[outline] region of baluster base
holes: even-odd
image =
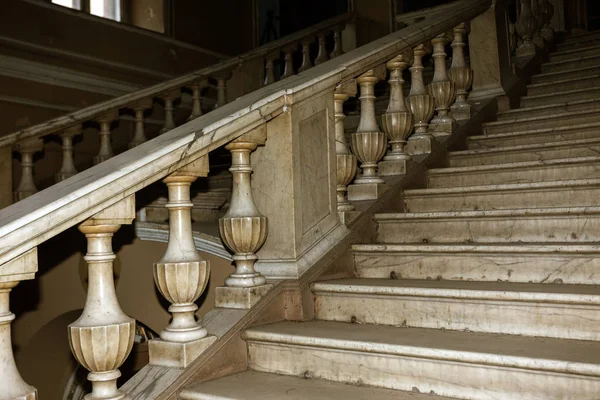
[[[448,116],[438,118],[436,121],[432,121],[429,125],[429,132],[435,137],[443,137],[450,136],[457,126],[456,120]]]
[[[270,283],[258,286],[250,287],[235,287],[227,286],[217,287],[215,293],[215,307],[223,308],[244,309],[249,309],[271,290],[273,286]]]
[[[458,121],[465,120],[469,120],[471,117],[471,111],[472,107],[469,103],[465,101],[464,103],[455,103],[451,108],[451,113],[454,119]]]
[[[410,159],[396,160],[384,160],[382,161],[378,164],[379,168],[379,174],[382,176],[387,176],[404,175],[414,164]]]
[[[176,368],[186,368],[199,356],[214,343],[218,340],[213,334],[200,339],[183,343],[168,342],[161,339],[153,339],[149,341],[149,363],[152,365]]]
[[[536,55],[538,50],[535,44],[531,43],[524,43],[516,49],[515,53],[516,57],[520,58],[531,57]]]
[[[353,184],[348,186],[348,201],[355,201],[376,200],[380,198],[383,193],[387,190],[387,186],[385,184],[377,183],[363,183],[359,184]]]
[[[412,136],[414,137],[410,137],[404,150],[411,156],[429,154],[436,149],[439,145],[434,137]]]

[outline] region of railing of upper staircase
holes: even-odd
[[[150,362],[178,365],[172,358],[194,349],[196,355],[215,340],[194,318],[195,303],[206,287],[211,268],[196,252],[191,232],[190,189],[192,182],[209,174],[209,153],[222,146],[231,152],[232,196],[227,214],[218,221],[222,240],[232,252],[236,269],[215,293],[218,307],[249,308],[271,288],[266,278],[297,278],[311,266],[293,260],[336,239],[334,233],[354,210],[353,200],[375,200],[386,178],[404,174],[412,156],[429,152],[436,142],[446,140],[471,114],[472,105],[466,99],[473,84],[473,96],[495,92],[493,84],[499,85],[489,48],[506,42],[506,18],[497,18],[497,9],[505,2],[488,0],[460,0],[401,30],[342,55],[339,38],[347,16],[318,28],[319,54],[312,67],[306,40],[306,33],[270,45],[250,55],[238,57],[195,73],[104,103],[10,135],[1,144],[18,146],[24,156],[39,147],[39,137],[61,132],[64,142],[66,179],[38,193],[20,189],[17,198],[28,197],[0,211],[0,399],[35,399],[35,390],[21,379],[11,353],[9,293],[21,280],[34,279],[37,271],[37,245],[76,225],[86,237],[89,280],[87,300],[81,317],[69,326],[68,334],[74,356],[89,372],[94,399],[120,399],[116,384],[120,367],[133,347],[135,321],[122,311],[114,289],[112,235],[135,218],[135,192],[162,179],[168,188],[169,238],[166,254],[154,264],[154,280],[161,294],[171,303],[172,321],[150,345]],[[119,109],[130,107],[144,111],[152,97],[163,97],[167,105],[166,132],[146,142],[140,113],[132,148],[111,158],[109,123]],[[553,38],[548,24],[553,13],[545,0],[522,0],[516,27],[521,37],[516,55],[528,56]],[[76,175],[70,163],[70,140],[83,121],[99,120],[103,143],[97,165]],[[241,61],[259,58],[261,68],[244,72],[265,77],[265,86],[227,104],[224,83]],[[185,85],[194,90],[194,105],[190,120],[177,128],[168,117],[169,99],[173,99]],[[344,103],[356,94],[360,86],[360,121],[348,147],[344,130]],[[198,91],[211,76],[219,82],[218,108],[201,116]],[[389,103],[379,125],[375,112],[375,84],[388,77]],[[423,80],[423,60],[433,50],[434,79],[426,86]],[[279,81],[275,81],[273,62],[284,48],[285,70]],[[303,60],[299,74],[295,74],[292,52],[302,40]],[[330,54],[326,48],[325,34],[333,25],[334,47]],[[403,73],[410,66],[410,92],[405,99]],[[451,43],[452,64],[447,68],[447,45]],[[465,41],[469,27],[475,40]],[[31,181],[31,171],[25,172],[22,179]],[[357,177],[358,160],[362,171]],[[466,49],[472,65],[467,64]]]

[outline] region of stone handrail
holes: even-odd
[[[95,396],[107,399],[119,398],[116,384],[118,369],[131,350],[133,320],[122,312],[113,289],[111,236],[123,224],[129,224],[135,217],[135,193],[162,178],[169,191],[169,243],[164,257],[154,264],[154,278],[159,291],[171,303],[172,323],[150,345],[150,362],[168,366],[183,367],[216,340],[194,319],[195,301],[205,288],[210,266],[197,255],[191,232],[190,184],[209,173],[208,154],[222,145],[231,152],[233,183],[230,207],[219,223],[222,240],[232,252],[236,269],[216,292],[216,306],[228,308],[249,308],[272,288],[265,279],[296,278],[307,270],[315,252],[337,239],[354,211],[353,201],[377,200],[385,177],[405,174],[410,156],[430,153],[436,142],[453,134],[459,120],[469,120],[471,105],[465,100],[474,78],[464,53],[467,22],[487,15],[493,0],[460,0],[413,25],[325,62],[324,46],[319,45],[322,61],[310,69],[269,84],[86,170],[0,211],[0,296],[0,325],[8,312],[8,293],[19,281],[34,278],[37,268],[36,246],[77,224],[88,240],[89,296],[81,318],[69,326],[71,346],[77,360],[89,370]],[[360,124],[352,135],[351,153],[344,138],[344,102],[355,95],[357,83],[360,87]],[[385,78],[389,70],[390,99],[387,111],[381,117],[382,132],[375,117],[375,83]],[[434,78],[427,88],[423,81],[423,59],[433,48]],[[402,71],[410,65],[411,80],[409,97],[404,101]],[[16,367],[3,372],[25,393],[34,389],[15,379]],[[447,70],[446,46],[451,40],[448,32],[453,32],[451,69]],[[471,59],[488,45],[484,40],[471,48]],[[123,345],[119,352],[105,354],[99,351],[117,343]],[[485,29],[490,23],[485,19],[473,24],[472,29]],[[362,174],[355,179],[357,159],[361,162]],[[92,365],[87,361],[93,356],[103,360]],[[113,335],[100,335],[110,329]]]

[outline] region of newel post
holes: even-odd
[[[266,142],[266,129],[259,129],[236,139],[225,147],[231,152],[232,160],[232,165],[229,170],[233,176],[232,194],[229,208],[227,212],[219,221],[220,235],[226,246],[234,253],[233,258],[236,269],[225,281],[225,286],[216,288],[216,307],[247,309],[252,307],[265,293],[269,291],[272,285],[266,283],[266,278],[260,273],[255,270],[254,265],[257,259],[256,253],[263,245],[267,237],[268,230],[266,217],[257,208],[252,197],[251,182],[252,167],[251,162],[251,152]]]
[[[112,238],[122,224],[130,224],[135,216],[135,200],[133,194],[97,214],[80,225],[79,229],[87,238],[87,253],[84,258],[88,265],[89,281],[86,301],[81,317],[68,327],[70,345],[73,354],[80,364],[89,371],[88,379],[92,384],[92,393],[87,396],[91,399],[121,400],[129,398],[126,394],[117,389],[117,380],[121,375],[119,368],[127,358],[132,349],[135,335],[135,320],[124,313],[119,304],[115,289],[113,262],[116,257],[112,248]]]

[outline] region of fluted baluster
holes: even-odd
[[[301,44],[302,48],[302,63],[298,70],[300,72],[302,72],[309,69],[313,67],[313,65],[310,56],[310,46],[312,42],[314,39],[314,37],[310,37],[303,40]]]
[[[111,140],[111,123],[118,118],[118,114],[117,110],[104,114],[95,120],[100,124],[99,138],[100,136],[100,149],[98,155],[94,157],[94,164],[96,165],[100,163],[105,161],[114,156]]]
[[[515,25],[517,33],[522,38],[518,45],[515,53],[517,57],[528,57],[536,54],[536,47],[532,41],[536,30],[537,21],[531,11],[531,4],[529,0],[520,0],[520,12]]]
[[[421,44],[413,50],[414,60],[412,67],[410,68],[411,76],[411,89],[407,100],[407,104],[414,118],[415,132],[408,140],[414,140],[422,138],[430,138],[434,137],[428,131],[429,122],[433,116],[434,110],[434,99],[428,92],[425,86],[423,76],[423,68],[422,59],[429,51],[425,45]]]
[[[434,99],[436,115],[432,120],[429,127],[435,136],[446,136],[451,134],[455,127],[456,123],[455,119],[449,114],[451,105],[454,103],[456,96],[456,91],[454,82],[450,80],[447,72],[445,47],[449,40],[445,34],[441,34],[432,40],[434,50],[433,55],[434,63],[435,67],[433,79],[428,88]]]
[[[455,85],[456,91],[456,100],[454,104],[451,108],[453,117],[457,120],[466,120],[471,118],[471,105],[466,101],[469,89],[471,88],[473,81],[473,72],[465,60],[464,49],[466,45],[464,39],[467,32],[466,24],[463,23],[454,28],[454,39],[452,43],[453,54],[452,59],[452,63],[450,71],[450,76]]]
[[[253,200],[250,177],[252,172],[250,153],[266,140],[266,128],[257,139],[250,134],[242,137],[230,143],[225,148],[231,152],[232,160],[230,171],[233,177],[232,195],[228,211],[219,221],[220,235],[226,246],[234,253],[233,258],[236,269],[225,281],[225,287],[217,288],[216,306],[238,308],[250,308],[271,286],[266,284],[266,279],[263,275],[255,270],[254,265],[257,259],[256,253],[263,245],[267,237],[267,218],[259,212]]]
[[[265,76],[264,85],[266,86],[275,82],[276,81],[274,67],[274,63],[279,57],[279,53],[275,54],[276,53],[272,53],[268,55],[267,54],[265,61]]]
[[[532,40],[536,47],[540,48],[544,48],[545,44],[544,37],[540,34],[544,23],[544,16],[541,11],[538,0],[531,0],[531,13],[533,14],[535,21],[535,29]]]
[[[294,45],[284,48],[284,72],[281,77],[282,80],[289,77],[295,75],[294,67],[293,62],[293,54],[296,50],[298,46],[295,43]]]
[[[224,72],[214,76],[217,81],[217,100],[214,108],[217,108],[227,104],[226,87],[226,81],[232,76],[231,72]]]
[[[81,317],[68,326],[70,347],[77,361],[89,371],[88,379],[92,384],[92,393],[86,397],[93,399],[119,400],[128,398],[125,394],[117,389],[117,380],[121,375],[119,368],[131,352],[135,335],[135,320],[124,313],[119,305],[115,289],[113,263],[115,256],[112,247],[112,237],[122,224],[130,224],[135,215],[135,203],[132,195],[96,215],[79,226],[79,230],[87,237],[87,253],[84,258],[88,265],[88,288],[86,301]]]
[[[335,127],[336,152],[337,164],[337,208],[339,212],[352,211],[356,208],[349,202],[347,197],[348,185],[355,177],[357,170],[357,158],[349,151],[344,128],[344,121],[346,117],[343,108],[344,102],[356,95],[356,83],[354,80],[337,88],[334,93]]]
[[[389,81],[390,91],[388,107],[386,111],[382,116],[382,125],[383,131],[387,134],[391,148],[383,160],[379,165],[381,175],[396,175],[406,173],[406,161],[411,158],[405,151],[404,147],[413,128],[413,117],[406,105],[403,86],[404,82],[403,76],[403,72],[412,60],[412,53],[408,52],[398,56],[391,60],[386,64],[390,74]]]
[[[164,102],[164,112],[165,112],[163,129],[161,129],[161,133],[167,132],[175,128],[176,126],[174,119],[174,101],[181,96],[181,91],[182,90],[178,89],[165,93],[161,96]]]
[[[315,65],[318,65],[325,62],[329,60],[329,58],[326,47],[326,37],[325,33],[319,33],[318,36],[318,53],[316,58],[315,59]]]
[[[208,79],[203,79],[196,82],[191,85],[192,91],[192,111],[188,119],[190,121],[203,115],[202,109],[201,94],[202,90],[208,85]]]
[[[542,16],[543,24],[541,31],[542,36],[546,42],[552,42],[554,39],[554,31],[551,26],[551,22],[554,15],[555,10],[553,5],[547,0],[540,0],[539,3],[540,12]]]
[[[13,198],[15,202],[22,200],[38,192],[35,184],[33,174],[34,167],[33,158],[34,154],[43,150],[43,139],[34,139],[23,143],[19,144],[14,149],[21,154],[21,178],[17,188],[13,194]]]
[[[377,82],[385,77],[385,67],[381,66],[376,69],[370,70],[356,79],[360,87],[360,122],[356,133],[352,134],[352,148],[353,152],[361,162],[362,175],[355,179],[355,184],[380,184],[385,182],[378,174],[378,169],[377,164],[384,155],[387,145],[386,136],[380,130],[375,117],[375,103],[374,86]]]
[[[148,98],[135,103],[132,107],[135,113],[135,117],[134,134],[132,139],[128,146],[129,148],[133,148],[147,141],[147,138],[145,134],[144,117],[145,111],[152,108],[152,98]]]
[[[15,319],[15,315],[10,311],[10,306],[9,297],[10,291],[20,282],[14,281],[0,282],[0,399],[13,400],[35,400],[38,398],[36,389],[25,382],[22,378],[17,368],[14,358],[12,346],[11,331],[11,322]]]
[[[330,58],[334,58],[339,56],[343,54],[342,45],[342,37],[341,33],[342,29],[341,27],[338,27],[333,30],[334,47],[330,55]]]
[[[73,138],[81,134],[83,128],[81,124],[79,124],[66,129],[61,135],[62,141],[62,152],[63,154],[61,170],[55,176],[56,181],[59,182],[77,174],[78,172],[74,164],[73,153]]]

